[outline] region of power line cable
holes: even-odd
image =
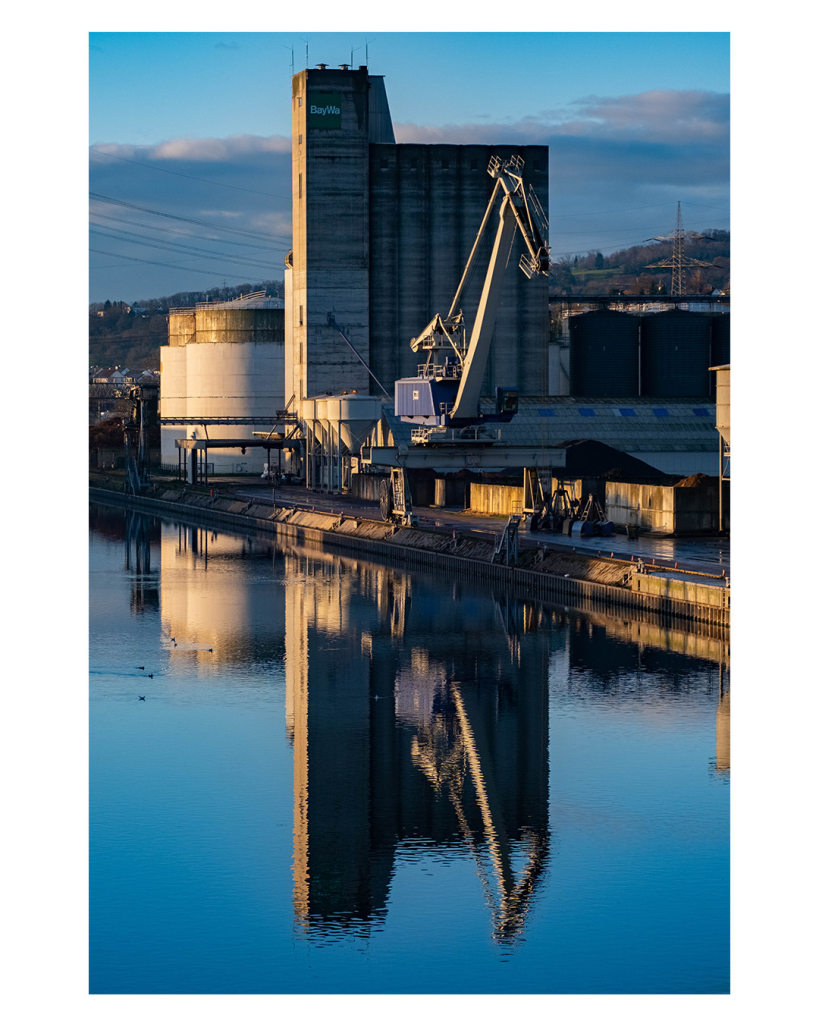
[[[269,240],[269,236],[256,232],[249,232],[223,226],[218,226],[190,218],[155,210],[93,192],[89,192],[90,197],[95,200],[171,219],[195,224],[212,230],[223,231],[248,237]]]
[[[162,225],[150,225],[112,216],[92,210],[90,216],[99,220],[109,221],[114,223],[127,225],[131,227],[143,227],[152,231],[157,231],[169,233],[176,237],[189,238],[202,241],[214,241],[222,244],[238,246],[266,251],[270,251],[270,246],[255,243],[209,236],[184,234],[180,235],[174,227],[166,227]],[[282,239],[279,245],[288,245],[288,249],[292,244],[292,240],[288,236],[276,235],[270,235],[271,239]]]
[[[134,240],[123,236],[131,233],[112,233],[91,227],[91,233],[106,238],[132,245],[136,244],[172,252],[189,253],[207,259],[211,259],[223,262],[236,263],[261,267],[269,267],[271,263],[250,257],[212,252],[191,246],[177,245],[160,241],[145,241],[138,238]]]
[[[165,267],[184,272],[204,274],[215,276],[231,277],[239,280],[246,281],[246,276],[220,272],[215,270],[190,268],[180,266],[176,264],[143,259],[135,257],[131,257],[92,248],[88,251],[95,253],[140,263]],[[90,270],[113,269],[121,269],[126,268],[125,264],[91,267]]]
[[[290,201],[292,196],[286,196],[219,182],[209,179],[155,166],[118,155],[101,151],[92,147],[89,153],[113,158],[158,171],[218,186]]]

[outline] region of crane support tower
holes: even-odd
[[[494,414],[480,411],[480,391],[486,368],[503,280],[516,230],[520,231],[525,247],[519,266],[528,279],[549,276],[548,221],[533,189],[525,190],[522,177],[523,161],[519,155],[504,161],[493,155],[487,170],[496,183],[449,311],[445,318],[438,313],[411,343],[412,351],[426,355],[425,363],[418,365],[418,376],[395,381],[395,414],[403,421],[415,425],[411,445],[362,449],[363,463],[390,469],[391,478],[382,485],[381,504],[383,518],[414,526],[407,470],[414,468],[524,468],[524,476],[534,480],[538,471],[565,465],[565,450],[510,446],[481,429],[488,423],[509,423],[518,410],[518,387],[497,388]],[[476,263],[476,255],[499,200],[499,220],[475,319],[469,339],[460,305],[464,291]]]

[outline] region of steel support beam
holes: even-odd
[[[535,447],[492,446],[476,449],[473,445],[437,447],[425,446],[371,447],[362,449],[362,463],[376,467],[459,469],[465,468],[484,469],[499,469],[529,467],[542,469],[553,468],[565,468],[566,449]]]

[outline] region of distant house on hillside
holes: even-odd
[[[133,375],[135,383],[140,385],[145,384],[159,384],[160,376],[159,371],[148,369],[140,371],[134,371]]]
[[[108,367],[100,370],[92,379],[92,383],[107,384],[120,384],[124,383],[128,375],[128,368],[124,367]]]

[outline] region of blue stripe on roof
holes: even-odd
[[[555,416],[555,409],[546,409],[542,408],[538,410],[538,415],[544,417]]]
[[[595,416],[596,414],[595,410],[591,408],[581,408],[578,410],[581,416]]]
[[[652,411],[656,417],[667,417],[670,415],[668,410],[664,408],[654,408]]]
[[[709,415],[709,410],[702,408],[694,408],[692,411],[695,416],[705,417]]]
[[[636,416],[635,410],[631,408],[620,408],[619,411],[621,416],[625,417],[632,416]]]

